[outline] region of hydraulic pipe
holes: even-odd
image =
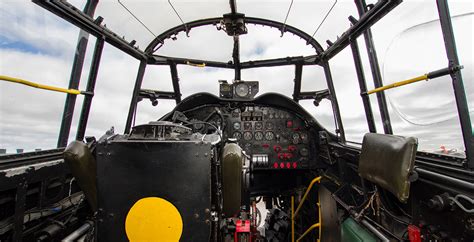
[[[92,226],[91,222],[87,222],[84,224],[76,230],[74,231],[62,240],[62,242],[66,242],[75,241],[87,232]]]
[[[314,224],[307,229],[296,241],[297,242],[298,242],[305,237],[308,233],[312,231],[313,229],[318,228],[320,227],[320,223],[316,223]]]
[[[291,196],[291,242],[294,242],[295,241],[294,234],[295,236],[294,221],[294,196]]]
[[[362,219],[361,223],[375,235],[383,242],[389,242],[390,240],[382,233],[369,223],[367,220],[363,219]]]
[[[314,184],[317,182],[319,183],[322,177],[317,177],[313,179],[309,185],[305,193],[296,210],[293,216],[294,219],[297,215],[302,206],[308,195]]]

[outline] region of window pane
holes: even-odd
[[[369,132],[365,112],[360,94],[360,90],[356,73],[351,48],[347,47],[342,51],[330,60],[331,71],[338,101],[346,138],[349,141],[357,142],[361,143],[364,134]]]
[[[419,137],[419,150],[453,155],[464,156],[464,147],[451,78],[449,75],[424,82],[420,82],[395,89],[385,91],[393,127],[395,134]],[[447,67],[448,63],[441,30],[437,14],[436,4],[432,2],[403,3],[393,14],[398,14],[404,10],[406,15],[402,24],[396,24],[393,16],[377,24],[374,30],[374,38],[380,39],[376,46],[381,47],[379,53],[384,83],[387,84],[412,78],[436,70]],[[454,7],[452,12],[453,21],[460,60],[465,69],[463,73],[467,96],[472,109],[472,55],[472,14],[466,15],[459,11],[459,6],[453,3]],[[391,36],[383,35],[387,26],[396,30]],[[416,16],[408,14],[417,12]]]
[[[293,66],[282,66],[280,67],[268,67],[262,68],[246,69],[242,70],[242,79],[246,81],[259,81],[259,95],[270,92],[274,92],[279,93],[292,98],[293,93],[294,89],[295,67]]]

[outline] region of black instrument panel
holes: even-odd
[[[247,155],[251,157],[253,169],[295,169],[310,168],[310,162],[314,157],[315,146],[313,136],[308,129],[306,122],[291,112],[271,107],[253,106],[246,106],[239,109],[233,109],[230,116],[227,120],[227,127],[225,131],[228,138],[234,138],[245,151]]]
[[[316,137],[311,130],[310,124],[298,115],[288,110],[269,106],[259,105],[251,105],[247,104],[236,107],[207,105],[187,111],[182,112],[192,121],[199,120],[210,123],[215,126],[223,127],[223,138],[234,140],[239,144],[251,160],[252,169],[257,170],[293,170],[313,168],[316,161]]]

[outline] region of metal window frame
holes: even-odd
[[[202,26],[219,24],[223,17],[196,20],[170,29],[157,36],[144,51],[135,46],[135,41],[128,42],[101,24],[103,19],[99,17],[95,19],[66,2],[59,0],[31,0],[37,4],[107,43],[119,49],[140,61],[140,66],[138,71],[125,129],[125,133],[129,132],[136,111],[136,107],[141,91],[141,85],[144,73],[147,65],[169,65],[172,73],[173,92],[159,92],[158,98],[175,99],[178,104],[181,98],[178,75],[176,65],[183,64],[235,69],[235,78],[240,79],[240,73],[242,69],[291,65],[295,66],[295,73],[293,98],[296,102],[301,99],[301,73],[298,69],[305,65],[321,65],[324,69],[341,141],[345,141],[344,132],[329,64],[329,60],[351,44],[360,86],[362,93],[364,89],[365,79],[361,70],[361,63],[356,40],[359,36],[364,35],[372,71],[376,86],[380,86],[382,82],[370,27],[401,3],[403,0],[380,0],[368,10],[364,0],[354,0],[359,12],[359,19],[357,20],[350,16],[352,24],[340,37],[325,50],[321,46],[315,39],[308,34],[294,27],[272,20],[250,17],[245,17],[245,23],[272,27],[284,32],[289,32],[308,41],[306,43],[315,49],[316,54],[308,56],[299,56],[253,61],[240,62],[237,38],[234,42],[233,61],[227,63],[215,61],[190,59],[164,56],[154,54],[168,39],[180,32]],[[452,74],[456,100],[458,108],[468,160],[473,158],[473,140],[466,98],[462,84],[462,79],[460,71]],[[458,63],[448,6],[445,0],[437,0],[444,38],[448,57],[451,66]],[[382,92],[378,98],[385,133],[393,133],[384,96]],[[369,100],[363,100],[370,132],[376,132]],[[63,146],[69,132],[61,132],[59,146]],[[230,1],[231,13],[237,13],[235,2]],[[99,64],[92,64],[91,69],[96,72]],[[468,167],[474,168],[474,161],[470,161]],[[88,113],[83,111],[85,120]],[[81,129],[85,129],[85,125],[80,125]],[[69,107],[66,111],[72,111]],[[93,2],[98,0],[87,0]]]

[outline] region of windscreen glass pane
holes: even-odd
[[[246,69],[242,70],[242,79],[246,81],[259,81],[259,95],[266,93],[272,92],[282,94],[290,98],[292,98],[294,88],[295,68],[294,66],[281,66],[279,67],[268,67],[262,68]]]
[[[219,80],[226,80],[231,83],[234,75],[234,69],[227,69],[207,67],[198,67],[183,65],[178,65],[178,74],[181,91],[183,99],[193,94],[200,92],[205,92],[210,93],[214,95],[219,96]]]
[[[334,116],[332,107],[331,103],[328,99],[324,99],[316,105],[313,100],[300,100],[299,104],[303,106],[316,120],[320,124],[328,131],[334,133],[336,128],[334,120]],[[302,92],[313,92],[318,91],[327,90],[327,84],[323,68],[320,66],[315,65],[315,66],[303,66],[301,89]]]
[[[448,63],[436,6],[435,2],[412,2],[404,3],[386,18],[374,27],[374,38],[377,42],[384,84],[388,84],[420,76],[426,73],[447,67]],[[464,146],[451,77],[445,76],[424,82],[420,82],[390,90],[385,91],[393,127],[395,134],[418,137],[419,141],[419,150],[457,156],[464,156]],[[470,107],[472,114],[472,96],[474,92],[472,86],[472,45],[473,27],[472,4],[464,2],[450,2],[452,18],[460,61],[464,65],[463,76]],[[390,35],[383,34],[388,26],[395,32]],[[401,15],[404,20],[399,21]]]
[[[360,91],[352,53],[350,46],[346,48],[329,61],[338,103],[345,132],[346,140],[354,142],[361,143],[364,134],[369,132],[364,108],[360,94]]]

